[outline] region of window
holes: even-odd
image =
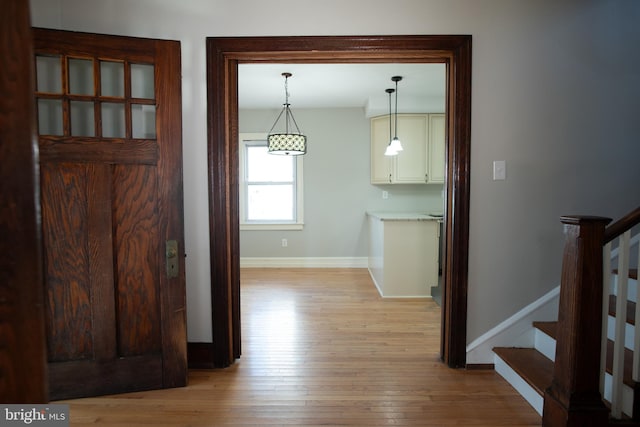
[[[268,153],[266,138],[267,134],[240,134],[240,228],[244,230],[249,229],[302,229],[303,225],[302,156],[290,156],[272,155]]]

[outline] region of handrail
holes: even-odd
[[[640,224],[640,207],[636,208],[636,209],[609,226],[605,229],[604,240],[603,245],[610,242],[614,239],[638,224]]]

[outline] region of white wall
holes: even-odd
[[[240,231],[241,257],[334,257],[349,258],[368,257],[368,235],[366,211],[410,211],[427,212],[442,211],[442,185],[393,185],[375,186],[370,183],[370,122],[362,108],[311,109],[293,109],[294,116],[302,131],[308,138],[308,151],[304,158],[304,229],[300,231]],[[239,110],[239,132],[253,133],[268,132],[280,110]],[[281,245],[281,238],[288,238],[288,245],[285,249]],[[382,199],[382,190],[388,191],[389,199]]]
[[[618,217],[640,204],[638,156],[640,128],[640,74],[640,2],[633,0],[398,0],[392,3],[380,0],[324,1],[208,0],[57,0],[58,8],[52,7],[53,0],[31,0],[34,26],[181,40],[183,77],[183,121],[185,204],[189,341],[207,341],[211,339],[207,223],[205,37],[210,36],[443,34],[469,34],[473,35],[471,199],[470,246],[467,343],[473,340],[558,284],[562,235],[559,215],[577,213]],[[492,160],[507,160],[507,180],[495,182],[491,179]]]

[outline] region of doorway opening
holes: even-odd
[[[332,37],[263,37],[207,38],[208,151],[210,207],[211,280],[214,365],[222,367],[227,366],[240,356],[240,295],[238,157],[238,63],[444,63],[446,67],[447,92],[446,99],[447,134],[445,172],[444,234],[445,240],[442,311],[441,358],[450,367],[464,367],[466,362],[466,324],[470,167],[471,67],[471,36],[387,36],[365,37],[336,36]]]

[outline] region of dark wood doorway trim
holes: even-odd
[[[0,193],[2,197],[2,206],[0,210],[0,248],[2,255],[0,262],[0,369],[0,401],[4,404],[11,403],[32,404],[48,402],[47,359],[44,302],[45,291],[44,287],[38,166],[38,148],[36,140],[33,54],[29,2],[18,0],[3,1],[3,11],[0,15],[0,75]]]
[[[442,36],[338,36],[207,38],[208,156],[208,175],[210,212],[211,279],[214,365],[220,367],[229,366],[240,354],[239,234],[238,157],[238,131],[237,67],[239,63],[279,62],[284,63],[345,63],[438,62],[447,64],[447,149],[445,191],[445,251],[441,357],[449,367],[464,367],[466,363],[466,340],[470,169],[471,89],[471,35],[446,35]]]

